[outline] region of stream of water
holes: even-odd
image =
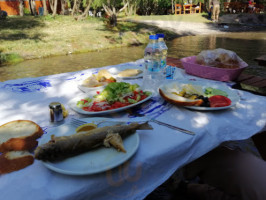
[[[4,66],[0,67],[0,81],[3,81],[28,77],[36,77],[81,70],[91,68],[96,68],[110,65],[114,65],[126,62],[134,61],[143,58],[145,44],[144,46],[132,47],[127,47],[112,49],[89,53],[61,56],[25,61],[14,65]],[[188,36],[177,38],[167,42],[168,49],[168,56],[178,58],[194,55],[196,55],[203,50],[209,49],[222,48],[234,51],[246,62],[250,65],[244,72],[265,77],[266,77],[266,67],[259,66],[254,60],[257,57],[261,55],[266,55],[266,31],[262,32],[229,33],[224,34],[212,35]]]

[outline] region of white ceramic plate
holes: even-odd
[[[86,93],[88,92],[97,91],[101,91],[107,86],[105,85],[97,87],[88,87],[81,85],[83,84],[78,83],[78,88],[82,91]]]
[[[134,155],[137,150],[139,146],[139,135],[136,133],[130,135],[123,139],[123,143],[127,153],[119,152],[115,149],[111,147],[111,148],[100,147],[82,154],[68,158],[62,161],[54,162],[42,162],[45,166],[53,171],[64,174],[73,175],[86,175],[98,173],[106,171],[118,166],[126,161]],[[46,143],[50,140],[51,135],[60,136],[70,135],[75,133],[75,127],[68,124],[65,124],[49,130],[47,134],[43,135],[39,142],[40,145]],[[82,120],[89,122],[88,123],[92,122],[96,123],[98,121],[102,121],[102,118],[87,118]]]
[[[232,89],[224,84],[221,84],[208,81],[196,81],[184,80],[182,81],[175,81],[176,83],[181,84],[187,84],[198,85],[202,86],[203,90],[206,88],[211,87],[217,89],[219,89],[227,93],[228,95],[228,97],[231,101],[231,105],[223,107],[210,107],[192,106],[184,106],[187,108],[195,110],[204,111],[209,111],[222,110],[230,108],[236,105],[236,103],[240,101],[240,98],[236,91]]]
[[[108,114],[116,112],[119,112],[127,109],[138,105],[142,103],[147,101],[148,100],[153,96],[152,94],[146,98],[141,101],[138,102],[134,104],[131,104],[127,106],[115,109],[103,111],[95,112],[91,112],[83,110],[76,105],[78,101],[79,101],[84,98],[88,97],[92,97],[97,93],[90,92],[92,93],[89,93],[83,94],[72,99],[68,102],[69,107],[75,111],[81,114],[94,115],[104,114]]]
[[[126,79],[135,79],[142,78],[143,76],[143,69],[139,67],[126,66],[124,67],[122,68],[124,69],[120,69],[118,70],[114,68],[110,68],[108,71],[112,74],[113,74],[115,78]],[[135,76],[125,77],[116,76],[122,71],[127,69],[137,69],[142,70],[142,73],[139,74]]]

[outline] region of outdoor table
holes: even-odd
[[[198,111],[176,106],[166,102],[158,94],[139,108],[133,108],[131,114],[123,111],[106,117],[128,119],[137,118],[138,114],[144,114],[149,117],[154,117],[158,120],[187,129],[197,133],[193,136],[152,123],[154,130],[150,131],[137,131],[140,137],[140,144],[136,153],[126,162],[117,167],[105,172],[89,175],[66,175],[55,172],[45,167],[41,161],[35,160],[33,164],[21,170],[0,176],[0,199],[16,200],[21,199],[36,200],[53,199],[64,200],[71,199],[124,200],[143,199],[156,188],[164,182],[179,168],[210,151],[225,141],[247,139],[257,133],[264,127],[266,120],[266,109],[265,102],[266,98],[243,91],[237,91],[241,98],[235,106],[225,110],[215,111]],[[46,133],[57,126],[49,122],[49,110],[48,106],[50,102],[58,101],[65,105],[69,112],[69,116],[65,119],[65,123],[69,123],[70,119],[74,117],[91,117],[76,113],[67,106],[69,100],[82,93],[77,87],[77,80],[90,72],[96,73],[100,69],[89,69],[85,70],[41,77],[12,80],[0,83],[0,125],[13,120],[23,119],[32,120],[41,126]],[[230,83],[223,83],[199,78],[185,74],[183,70],[169,66],[169,71],[176,71],[172,77],[179,80],[183,79],[200,80],[217,84],[226,84],[230,87]],[[111,66],[105,68],[122,69],[126,66],[143,68],[143,59],[138,61]],[[128,80],[128,82],[141,84],[142,79]],[[134,116],[134,112],[139,113]]]

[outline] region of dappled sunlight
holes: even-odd
[[[192,127],[193,126],[196,128],[201,128],[205,126],[209,123],[209,119],[207,118],[208,117],[201,114],[198,115],[198,116],[192,119],[191,118],[192,123]]]

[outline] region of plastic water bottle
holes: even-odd
[[[166,61],[168,50],[167,45],[165,43],[164,38],[164,34],[156,34],[158,37],[158,42],[159,48],[161,52],[161,66],[160,66],[163,70],[164,74],[165,73],[166,65]]]
[[[160,61],[161,54],[158,43],[158,36],[154,35],[150,35],[149,38],[149,42],[146,48],[145,49],[144,56],[145,68],[143,80],[143,87],[145,90],[149,90],[155,93],[156,94],[158,93],[158,89],[163,80],[163,72],[161,66],[160,68],[161,59]]]

